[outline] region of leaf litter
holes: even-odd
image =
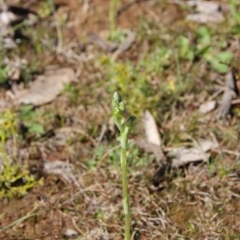
[[[141,97],[152,101],[156,96],[158,102],[152,105],[148,113],[150,117],[145,123],[139,122],[141,126],[138,133],[138,127],[133,141],[142,149],[129,149],[129,162],[137,160],[143,165],[132,166],[128,174],[133,224],[133,234],[136,239],[195,239],[236,238],[239,226],[239,216],[235,213],[239,211],[239,178],[237,161],[239,157],[237,105],[228,126],[222,126],[220,122],[216,122],[212,99],[216,97],[214,85],[211,81],[213,77],[222,81],[223,76],[210,69],[200,55],[191,62],[179,60],[177,49],[174,44],[180,33],[185,35],[191,45],[195,48],[194,32],[201,26],[197,23],[182,24],[189,10],[182,8],[182,15],[170,17],[175,19],[171,25],[164,24],[159,16],[173,6],[172,1],[166,4],[158,1],[136,1],[126,9],[121,10],[121,16],[116,18],[118,26],[130,29],[136,34],[138,41],[133,40],[114,60],[117,66],[115,70],[108,66],[104,71],[98,60],[109,59],[116,49],[104,46],[107,56],[83,41],[88,32],[95,32],[99,37],[102,29],[106,29],[108,5],[97,1],[70,1],[77,5],[73,12],[67,4],[58,10],[62,18],[63,48],[56,53],[55,46],[57,38],[55,31],[56,20],[49,16],[43,19],[34,26],[34,37],[29,34],[34,45],[36,40],[37,46],[23,43],[16,52],[11,52],[9,60],[13,53],[27,59],[30,68],[32,60],[38,58],[43,60],[39,69],[49,64],[71,65],[70,69],[81,69],[83,73],[78,81],[59,97],[66,83],[72,82],[63,72],[56,70],[56,75],[45,73],[31,82],[27,82],[21,90],[22,83],[13,83],[13,101],[19,110],[21,104],[30,103],[42,110],[44,119],[46,114],[53,115],[55,121],[48,123],[42,123],[52,130],[53,138],[49,133],[22,139],[20,148],[26,150],[25,156],[13,160],[20,163],[27,162],[39,175],[41,163],[45,183],[43,187],[33,188],[25,198],[0,202],[4,217],[0,217],[0,228],[11,226],[12,222],[25,216],[37,205],[34,218],[28,218],[16,224],[0,234],[0,239],[30,239],[38,239],[43,238],[47,240],[68,238],[72,234],[83,239],[122,239],[122,206],[119,166],[111,164],[119,159],[111,145],[117,132],[103,125],[110,117],[109,107],[111,87],[125,89],[134,98],[138,88],[145,93],[131,103],[140,106]],[[159,49],[164,51],[170,49],[174,55],[168,58],[169,64],[158,72],[161,59],[158,55]],[[143,64],[136,70],[140,73],[129,78],[128,63],[138,64],[138,56],[143,56]],[[175,89],[170,89],[165,81],[169,75],[177,75]],[[227,27],[222,35],[217,32],[217,43],[214,35],[212,42],[219,45],[222,38],[229,40]],[[119,85],[115,84],[112,72],[116,70],[123,71],[124,80],[118,79]],[[42,152],[59,153],[59,157],[51,159],[32,146],[41,145]],[[95,156],[103,156],[106,152],[105,163],[96,168],[99,160]],[[199,108],[205,104],[204,114],[208,113],[206,118],[199,118]],[[145,81],[158,93],[152,97],[152,92],[140,81]],[[29,5],[39,9],[43,6],[37,1],[30,1]],[[73,42],[75,47],[66,53],[65,44]],[[88,9],[82,21],[78,19],[87,3]],[[232,27],[230,35],[233,40],[237,38],[236,28]],[[216,21],[210,32],[223,29]],[[149,52],[153,52],[153,60],[146,64],[145,56],[150,56]],[[71,149],[65,158],[60,148]],[[208,137],[212,131],[216,136],[218,143]],[[190,11],[202,12],[198,5]],[[160,165],[160,171],[154,180],[154,174]],[[155,159],[148,156],[146,152],[154,153]],[[20,66],[22,77],[26,68]],[[153,179],[158,186],[152,188]],[[20,5],[23,1],[13,1]],[[8,76],[17,76],[14,72]],[[234,180],[228,177],[234,174]],[[88,54],[93,57],[85,59]],[[60,80],[63,75],[66,81]],[[44,91],[36,91],[41,87]],[[221,9],[224,15],[228,13]],[[57,84],[57,77],[61,83]],[[135,84],[133,88],[131,81]]]
[[[138,146],[143,149],[147,152],[152,153],[155,155],[157,163],[160,165],[164,163],[166,159],[164,154],[162,150],[161,138],[154,118],[151,113],[147,110],[145,110],[142,116],[143,124],[145,132],[146,139],[138,139],[136,142],[137,146]]]
[[[225,89],[221,102],[218,112],[217,118],[219,119],[229,114],[231,110],[232,104],[233,98],[234,100],[237,96],[238,92],[236,85],[236,79],[233,70],[230,70],[226,76],[226,84]]]
[[[187,4],[190,6],[195,8],[195,13],[187,15],[186,20],[204,24],[213,23],[219,23],[225,20],[224,19],[222,8],[223,9],[222,5],[218,2],[200,1],[194,0],[192,1],[187,1]]]
[[[187,164],[193,163],[196,162],[207,162],[211,156],[210,153],[206,153],[214,149],[218,148],[218,143],[214,141],[208,140],[199,140],[195,145],[194,147],[190,148],[186,148],[182,147],[178,148],[172,148],[168,149],[168,155],[169,157],[173,157],[171,165],[174,168],[178,168]]]
[[[44,75],[42,75],[38,76],[28,89],[20,90],[16,90],[14,93],[13,97],[13,101],[15,105],[26,104],[32,104],[35,106],[39,106],[48,103],[52,101],[63,91],[65,84],[71,83],[71,82],[75,80],[75,74],[73,69],[71,68],[60,68],[62,69],[47,70]]]
[[[18,36],[22,35],[21,33],[21,29],[15,29],[14,27],[18,25],[23,23],[23,21],[28,22],[28,25],[32,25],[37,22],[37,14],[27,9],[18,7],[10,6],[7,5],[2,2],[0,4],[0,37],[2,38],[3,42],[3,48],[6,49],[11,49],[16,47],[16,33],[18,33]]]
[[[199,110],[200,112],[204,114],[208,113],[212,111],[216,108],[217,102],[214,100],[210,101],[208,101],[200,105]]]

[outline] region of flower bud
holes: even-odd
[[[113,96],[113,100],[117,103],[118,103],[122,102],[122,98],[120,94],[115,90]]]

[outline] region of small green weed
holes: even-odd
[[[151,86],[148,79],[148,75],[145,71],[140,71],[138,66],[134,66],[129,60],[124,63],[114,61],[108,57],[104,57],[101,61],[102,65],[106,71],[106,77],[109,82],[109,86],[108,89],[110,93],[115,89],[119,89],[122,93],[125,98],[129,106],[129,110],[136,115],[139,115],[143,109],[153,109],[156,104],[158,103],[159,99],[155,91]]]
[[[7,74],[9,70],[9,66],[0,66],[0,83],[2,83],[6,82],[7,78]]]
[[[38,183],[42,184],[42,179],[36,181],[34,177],[30,175],[26,165],[22,166],[15,164],[10,161],[10,157],[7,155],[5,147],[6,139],[11,136],[15,137],[17,132],[16,131],[16,115],[8,111],[5,113],[0,115],[0,123],[1,151],[0,149],[1,158],[3,161],[3,169],[0,173],[0,197],[10,198],[13,197],[17,197],[25,195],[30,188],[34,187]]]
[[[213,39],[210,32],[208,28],[204,26],[203,26],[198,29],[198,30],[196,34],[196,44],[191,44],[190,40],[188,38],[184,36],[180,36],[178,40],[178,47],[179,57],[182,59],[188,60],[205,59],[210,65],[213,69],[220,73],[226,73],[228,70],[228,64],[230,64],[233,59],[233,55],[232,52],[228,51],[222,51],[221,48],[225,46],[227,46],[227,42],[221,41],[215,46],[212,45]]]
[[[171,58],[173,51],[170,49],[169,49],[162,47],[158,47],[148,55],[147,54],[146,58],[140,61],[137,66],[137,70],[145,69],[144,70],[145,74],[149,75],[150,74],[155,75],[161,72],[167,67],[169,66],[171,62]]]
[[[39,119],[42,119],[43,115],[43,113],[41,109],[36,109],[34,110],[32,105],[24,105],[26,106],[22,106],[20,110],[20,119],[24,121],[24,124],[27,129],[27,133],[38,134],[44,134],[45,132],[45,130],[43,125],[40,121],[39,123]]]

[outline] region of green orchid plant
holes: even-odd
[[[112,115],[114,122],[119,130],[120,132],[118,139],[120,141],[121,147],[121,154],[120,154],[122,173],[122,183],[123,199],[123,203],[125,219],[125,240],[130,240],[130,229],[131,227],[130,216],[129,197],[128,193],[127,172],[127,166],[126,151],[128,143],[128,140],[129,134],[133,127],[136,118],[135,116],[131,116],[125,121],[124,117],[124,113],[125,107],[120,94],[119,94],[116,90],[113,95],[112,108]]]

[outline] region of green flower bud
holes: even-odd
[[[122,98],[120,94],[115,90],[113,96],[113,98],[114,102],[118,103],[122,102]]]

